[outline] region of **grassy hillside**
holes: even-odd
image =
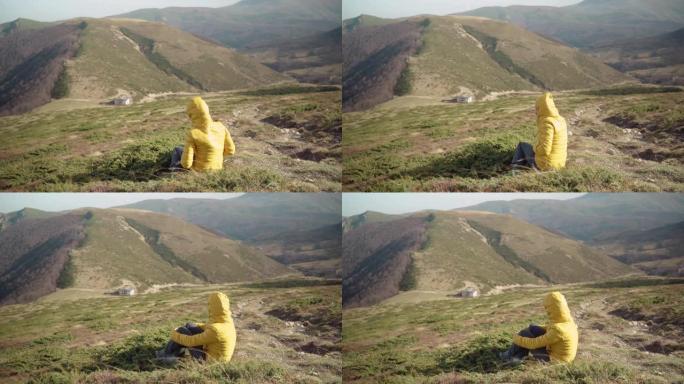
[[[287,78],[259,64],[254,60],[233,51],[160,23],[113,19],[87,20],[88,26],[84,31],[79,54],[67,68],[72,81],[70,97],[94,99],[110,97],[122,91],[138,99],[150,93],[182,91],[212,91],[248,88],[287,80]]]
[[[442,102],[441,98],[402,97],[368,111],[345,114],[343,151],[344,157],[343,185],[346,191],[651,191],[682,191],[682,148],[677,127],[681,126],[684,94],[677,88],[620,87],[598,90],[554,93],[557,107],[568,122],[569,136],[567,169],[557,172],[512,174],[509,166],[515,147],[520,141],[535,142],[536,131],[534,105],[537,94],[524,93],[501,96],[467,105],[455,105]]]
[[[546,39],[512,24],[476,18],[460,17],[435,18],[425,36],[425,48],[417,57],[415,64],[410,66],[414,72],[421,74],[424,78],[416,79],[413,94],[422,95],[449,95],[459,92],[459,87],[471,88],[474,93],[478,94],[509,90],[538,88],[552,90],[587,88],[617,83],[628,80],[625,76],[594,59],[576,50]],[[447,83],[450,88],[437,93],[433,89]],[[454,36],[459,36],[460,46],[453,45]]]
[[[678,194],[648,194],[620,193],[618,194],[587,194],[577,198],[563,201],[555,200],[536,200],[492,201],[465,208],[465,210],[487,211],[495,213],[511,215],[523,220],[543,227],[571,238],[592,244],[608,239],[615,239],[629,233],[645,232],[684,220],[684,198]]]
[[[0,114],[22,113],[47,103],[52,99],[71,98],[106,102],[118,95],[129,95],[138,100],[151,93],[189,91],[210,91],[242,89],[291,80],[248,57],[216,44],[162,24],[132,20],[100,19],[73,19],[57,25],[23,29],[0,38],[0,88],[4,89],[0,104]]]
[[[27,302],[51,293],[58,288],[72,288],[102,294],[120,286],[136,286],[140,291],[153,290],[159,285],[190,283],[224,283],[250,281],[288,275],[298,275],[295,271],[273,260],[256,249],[218,235],[174,217],[151,212],[125,209],[81,209],[43,218],[24,218],[1,232],[2,242],[0,301],[4,303]]]
[[[530,6],[486,7],[463,13],[467,15],[503,20],[520,25],[532,31],[564,42],[572,46],[585,48],[621,40],[651,36],[672,31],[684,25],[684,6],[679,0],[654,0],[646,2],[637,0],[585,0],[580,3],[564,7]]]
[[[393,23],[393,19],[387,19],[374,16],[370,15],[362,15],[349,19],[343,20],[343,31],[346,33],[353,32],[357,28],[372,26],[379,26]]]
[[[92,210],[93,214],[86,231],[86,242],[74,252],[73,262],[77,271],[75,287],[104,289],[120,285],[128,281],[144,289],[156,284],[175,283],[226,282],[249,281],[293,273],[288,269],[257,251],[234,241],[220,237],[201,228],[170,216],[141,211],[116,210]]]
[[[9,383],[31,381],[40,382],[78,382],[101,383],[116,381],[135,382],[192,382],[275,383],[312,382],[341,383],[341,358],[340,351],[341,311],[339,286],[322,280],[268,282],[259,284],[221,285],[175,288],[152,294],[129,297],[83,298],[78,290],[68,289],[37,303],[0,307],[0,334],[4,344],[0,352],[0,380]],[[207,321],[206,296],[213,291],[223,291],[229,296],[238,337],[235,353],[230,363],[200,364],[188,361],[176,366],[165,366],[154,359],[154,352],[166,343],[171,329],[191,321]],[[16,327],[17,319],[21,319],[22,327]]]
[[[236,49],[255,58],[261,63],[304,82],[331,84],[340,84],[341,45],[341,0],[303,0],[252,1],[246,0],[230,6],[216,8],[196,7],[173,7],[161,9],[143,9],[124,14],[119,17],[141,19],[162,22],[191,33]]]
[[[54,22],[44,22],[23,18],[18,18],[12,21],[0,24],[0,37],[3,37],[19,31],[31,30],[36,29],[40,29],[51,26],[55,24]]]
[[[248,194],[227,200],[193,199],[148,200],[133,204],[127,207],[171,214],[230,238],[239,240],[256,247],[274,259],[307,274],[330,277],[340,277],[341,230],[340,225],[341,198],[339,194],[279,193],[277,194]]]
[[[631,382],[667,383],[681,381],[684,377],[681,352],[684,342],[681,331],[683,280],[640,279],[566,286],[518,289],[499,294],[471,299],[461,299],[427,294],[421,301],[399,301],[366,308],[345,309],[343,315],[343,374],[345,382],[357,383],[395,382],[410,383],[547,383],[602,383]],[[527,362],[520,366],[502,365],[496,354],[508,347],[513,334],[532,323],[544,323],[543,295],[552,290],[560,290],[566,295],[572,313],[579,327],[580,343],[576,360],[571,365],[555,365]]]
[[[421,212],[407,217],[364,224],[345,233],[343,239],[344,304],[349,307],[371,305],[392,297],[403,291],[418,295],[422,292],[455,292],[465,287],[474,287],[484,291],[495,291],[504,286],[532,284],[539,285],[590,281],[637,273],[638,271],[578,242],[550,232],[540,227],[515,219],[510,216],[468,211],[464,212]]]
[[[152,101],[125,107],[100,106],[74,99],[59,100],[29,114],[0,118],[0,131],[4,138],[0,146],[0,190],[54,191],[234,191],[335,191],[340,189],[341,160],[339,144],[341,139],[340,94],[336,88],[278,87],[246,92],[204,94],[214,118],[223,122],[229,129],[237,148],[235,156],[226,159],[223,171],[203,174],[193,172],[167,173],[173,147],[184,144],[186,131],[191,127],[184,109],[191,95],[160,96]]]
[[[356,228],[368,223],[391,221],[407,216],[405,215],[390,215],[378,212],[368,211],[361,214],[344,218],[343,223],[343,227],[344,231],[348,231]]]
[[[385,24],[372,23],[358,25],[345,35],[344,47],[345,57],[345,86],[344,108],[349,111],[363,110],[391,99],[393,95],[437,96],[474,95],[479,99],[493,92],[517,90],[559,90],[597,87],[628,81],[630,78],[581,52],[535,34],[513,24],[481,18],[461,16],[417,16],[407,20],[401,19]]]

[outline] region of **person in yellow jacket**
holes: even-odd
[[[235,152],[235,145],[228,130],[222,123],[212,120],[209,111],[209,107],[201,97],[197,96],[190,101],[187,107],[187,113],[192,123],[192,127],[187,134],[185,146],[176,147],[172,155],[171,169],[191,169],[196,171],[223,170],[224,156],[232,156]]]
[[[189,349],[191,356],[197,359],[206,359],[210,361],[229,362],[233,355],[236,344],[236,332],[231,314],[229,299],[225,294],[218,292],[209,294],[208,305],[209,323],[188,324],[171,332],[171,339],[163,350],[157,351],[157,357],[161,359],[173,359],[185,355],[185,348]]]
[[[531,325],[513,338],[513,345],[505,352],[501,354],[501,358],[508,361],[518,362],[527,357],[530,352],[537,359],[554,362],[569,363],[575,359],[578,343],[578,329],[572,317],[565,296],[559,292],[551,292],[544,298],[544,306],[550,321],[545,326]]]
[[[537,140],[534,146],[528,143],[520,142],[515,151],[511,165],[514,169],[519,168],[527,168],[538,169],[544,171],[559,170],[565,167],[567,158],[567,147],[568,141],[566,120],[559,113],[557,108],[550,93],[545,93],[536,100],[537,130]]]

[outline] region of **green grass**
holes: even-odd
[[[334,125],[340,120],[339,92],[298,93],[267,97],[248,97],[230,93],[207,97],[214,119],[235,120],[232,113],[259,110],[256,117],[239,118],[237,127],[228,124],[237,147],[236,155],[224,160],[224,170],[205,173],[189,172],[171,173],[167,171],[173,148],[184,143],[190,124],[184,112],[187,98],[173,97],[127,107],[99,107],[67,111],[39,112],[0,118],[0,130],[6,138],[0,146],[5,156],[0,167],[0,190],[56,191],[236,191],[336,191],[340,189],[341,166],[338,146],[335,142]],[[298,124],[320,126],[309,134],[293,140],[278,127],[259,121],[265,117],[285,113]],[[289,148],[285,144],[327,152],[331,157],[321,161],[302,161],[282,148]]]
[[[638,284],[630,288],[594,288],[592,284],[521,289],[475,299],[447,299],[425,302],[384,304],[371,307],[344,310],[343,345],[343,372],[346,382],[355,383],[512,383],[669,383],[684,379],[681,354],[650,354],[641,347],[655,340],[668,339],[676,345],[682,345],[684,340],[676,328],[661,327],[666,321],[653,317],[653,328],[635,332],[632,323],[608,312],[637,301],[645,313],[671,313],[681,315],[683,283],[681,279],[671,284],[664,279],[649,279],[650,285]],[[507,349],[514,333],[532,323],[542,324],[545,320],[541,302],[543,295],[552,289],[559,289],[566,295],[580,330],[580,346],[576,360],[572,364],[558,365],[528,361],[521,365],[504,365],[497,356],[498,352]]]
[[[658,87],[636,86],[629,86],[625,87],[616,87],[593,90],[582,92],[582,94],[593,96],[603,96],[626,95],[655,94],[658,93],[673,93],[682,92],[682,89],[678,87]]]
[[[306,287],[284,288],[250,288],[245,285],[211,286],[172,289],[153,294],[130,297],[108,297],[62,301],[49,301],[0,307],[0,336],[4,342],[0,353],[0,382],[62,383],[82,382],[95,383],[180,382],[195,383],[288,383],[341,382],[339,354],[318,355],[298,352],[294,346],[280,342],[291,331],[283,321],[264,313],[286,302],[296,302],[295,312],[306,320],[317,316],[332,324],[339,321],[341,300],[339,286],[313,285]],[[235,355],[230,363],[201,363],[185,360],[173,367],[154,360],[154,352],[164,346],[172,329],[189,321],[205,321],[207,294],[216,290],[224,291],[230,296],[233,313],[241,316],[236,322],[238,341]],[[325,329],[322,322],[316,326],[305,325],[300,342],[309,342],[337,344],[340,330],[331,325]],[[23,318],[21,327],[16,326],[16,318]],[[317,333],[308,336],[310,329],[315,329]]]
[[[634,191],[638,192],[679,191],[683,188],[684,175],[681,165],[684,154],[676,129],[684,120],[681,93],[660,93],[593,97],[575,93],[555,94],[556,104],[568,122],[569,132],[568,162],[565,169],[555,172],[512,172],[509,165],[518,142],[535,142],[534,96],[516,95],[467,105],[389,106],[362,112],[345,114],[343,140],[344,167],[343,174],[344,191],[392,191],[527,192],[585,192]],[[640,128],[628,132],[607,120],[616,116],[636,123]],[[640,154],[648,150],[654,150],[663,161],[643,160]],[[636,130],[643,133],[634,140]]]
[[[155,49],[156,41],[136,33],[129,29],[124,27],[120,28],[122,33],[132,40],[136,42],[146,58],[161,70],[171,76],[174,76],[184,81],[193,87],[202,90],[207,90],[206,87],[191,76],[182,70],[173,66],[168,60]]]

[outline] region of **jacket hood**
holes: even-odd
[[[539,97],[536,102],[536,111],[538,119],[550,117],[558,117],[559,113],[556,107],[551,93],[545,93]]]
[[[209,127],[212,122],[212,119],[209,112],[209,108],[205,101],[201,97],[197,96],[192,99],[189,103],[186,110],[188,115],[192,122],[194,128],[207,132]]]
[[[559,292],[552,292],[547,294],[544,300],[544,306],[549,317],[552,322],[555,323],[569,322],[573,321],[567,302],[563,294]]]
[[[214,292],[209,295],[208,301],[209,323],[224,323],[229,321],[231,317],[230,304],[228,297],[224,294],[220,292]]]

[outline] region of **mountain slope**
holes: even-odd
[[[397,294],[402,287],[402,283],[412,264],[411,254],[422,246],[425,241],[426,219],[423,215],[383,222],[368,223],[356,229],[346,232],[343,237],[343,306],[350,307],[371,305]]]
[[[578,4],[563,7],[531,6],[486,7],[463,13],[463,15],[478,16],[507,21],[524,27],[529,30],[561,41],[575,47],[585,48],[627,39],[651,36],[672,31],[684,26],[684,3],[678,0],[652,0],[648,1],[632,0],[585,0]]]
[[[390,99],[395,91],[396,84],[405,68],[409,56],[415,54],[421,44],[421,35],[424,29],[419,22],[411,21],[404,21],[378,26],[374,25],[356,28],[352,32],[346,33],[343,38],[343,110],[348,111],[366,109]]]
[[[67,97],[96,100],[126,94],[138,99],[150,93],[181,91],[215,91],[247,88],[284,81],[290,79],[241,54],[163,24],[131,20],[101,19],[73,19],[58,25],[37,29],[21,30],[0,38],[0,50],[2,57],[0,64],[0,89],[4,90],[0,99],[0,114],[24,112],[57,98]]]
[[[345,306],[358,306],[371,305],[395,295],[401,290],[452,292],[467,286],[488,290],[502,285],[525,284],[552,284],[598,280],[636,272],[632,268],[578,242],[550,232],[542,228],[508,216],[481,212],[421,212],[407,218],[366,224],[345,233],[343,253],[344,261],[344,283],[343,298]]]
[[[263,64],[294,77],[300,81],[337,84],[340,82],[341,0],[244,0],[232,5],[218,8],[176,7],[160,9],[142,9],[118,16],[132,18],[163,22],[194,34],[236,49],[257,59]]]
[[[283,37],[294,38],[303,37],[318,32],[330,31],[340,26],[341,2],[337,0],[243,0],[233,5],[217,8],[183,7],[174,7],[159,9],[143,9],[116,16],[118,17],[142,19],[152,21],[161,21],[192,33],[215,40],[234,48],[244,48],[269,42]]]
[[[597,243],[607,254],[623,262],[634,266],[652,275],[678,276],[684,276],[684,221],[644,231],[629,231],[609,238],[603,239]]]
[[[87,220],[84,214],[72,213],[55,217],[43,218],[24,218],[11,225],[0,233],[0,304],[11,304],[32,301],[55,290],[57,286],[65,283],[59,279],[65,267],[68,263],[70,251],[76,247],[85,237],[84,225]]]
[[[610,194],[593,193],[578,198],[563,201],[553,200],[520,200],[487,202],[463,209],[472,210],[487,211],[500,214],[507,214],[578,240],[591,243],[632,231],[642,231],[656,228],[668,224],[673,224],[684,220],[684,198],[678,194],[636,194],[632,193]]]
[[[45,28],[31,29],[21,29],[0,38],[0,115],[22,113],[48,102],[56,94],[55,85],[64,72],[64,62],[75,55],[79,46],[79,38],[83,31],[82,25],[76,24],[62,24]]]
[[[627,40],[595,47],[589,51],[605,63],[646,83],[684,85],[684,27],[673,32],[645,38]]]
[[[197,283],[218,283],[250,281],[290,274],[295,272],[254,249],[215,234],[171,216],[143,211],[119,209],[81,209],[45,218],[25,218],[2,231],[0,274],[3,278],[3,297],[16,302],[30,301],[60,288],[70,287],[88,290],[106,290],[125,285],[132,285],[143,290],[158,284]],[[29,293],[25,292],[26,287],[32,287]]]
[[[438,96],[467,95],[483,96],[492,92],[516,90],[560,90],[597,87],[627,81],[628,77],[587,55],[554,41],[539,36],[513,24],[482,18],[462,16],[431,16],[413,18],[379,26],[357,27],[345,35],[344,43],[345,61],[344,73],[345,111],[364,109],[388,100],[394,95]],[[377,63],[388,61],[391,65],[383,66]],[[353,55],[353,59],[347,59],[346,54]],[[397,30],[405,31],[402,35]]]
[[[252,193],[225,200],[193,199],[147,200],[133,204],[126,207],[171,214],[224,236],[242,241],[255,246],[278,261],[310,274],[332,277],[339,276],[340,270],[341,234],[340,218],[341,206],[341,198],[338,194],[302,193]]]

